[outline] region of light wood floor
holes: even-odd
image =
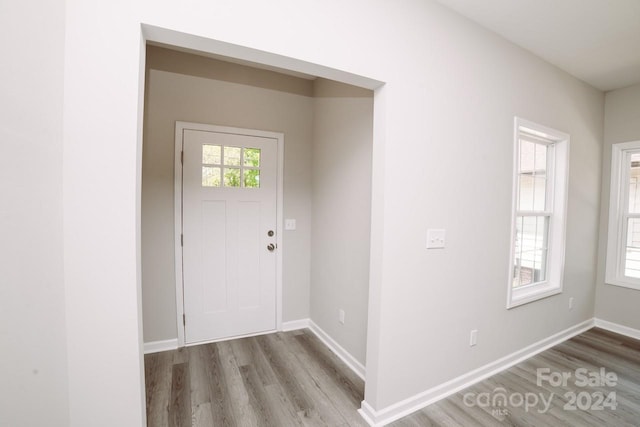
[[[145,355],[148,427],[197,426],[366,426],[356,411],[363,400],[364,383],[308,330],[302,330],[190,347],[179,350]],[[640,342],[598,329],[593,329],[437,403],[393,423],[394,427],[435,426],[640,426]],[[617,375],[615,386],[577,387],[577,368],[587,368],[584,377],[591,380],[590,373],[604,369]],[[571,374],[566,385],[554,386],[545,380],[539,387],[536,382],[538,368],[547,368],[550,374]],[[598,394],[607,395],[615,391],[616,409],[591,407],[599,400]],[[509,399],[506,406],[486,404],[486,396],[491,400],[501,392]],[[533,404],[533,395],[540,396],[550,403],[548,410],[540,397],[538,403],[526,410],[519,396]],[[570,394],[574,392],[577,397],[575,410],[571,410]]]
[[[201,426],[367,426],[357,412],[363,399],[364,382],[343,363],[307,329],[202,345],[145,356],[148,427]]]

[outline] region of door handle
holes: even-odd
[[[267,249],[271,252],[273,252],[275,250],[276,246],[272,243],[271,243],[267,245]]]

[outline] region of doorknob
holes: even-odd
[[[273,252],[276,247],[274,244],[271,243],[267,245],[267,249],[271,252]]]

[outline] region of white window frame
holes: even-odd
[[[515,116],[514,123],[513,191],[512,201],[511,245],[508,280],[507,309],[509,309],[561,293],[563,288],[563,282],[565,251],[566,221],[569,168],[569,154],[570,136],[565,133]],[[539,215],[549,217],[547,249],[546,275],[545,280],[513,289],[513,271],[515,260],[516,238],[516,220],[518,215],[519,183],[518,179],[520,150],[520,145],[519,141],[522,135],[542,141],[554,147],[552,157],[548,162],[547,176],[550,183],[548,198],[548,206],[544,213]]]
[[[640,279],[629,277],[624,275],[627,225],[629,217],[640,217],[638,214],[628,214],[629,192],[629,170],[626,166],[629,162],[631,154],[640,152],[640,141],[612,144],[611,180],[609,212],[609,218],[605,283],[617,286],[640,290]]]

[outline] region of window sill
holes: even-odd
[[[543,284],[529,288],[512,290],[509,301],[507,303],[507,309],[510,309],[561,293],[562,289],[559,285]]]
[[[618,278],[612,279],[609,278],[605,280],[605,284],[615,286],[622,287],[635,290],[640,290],[640,283],[628,281],[629,280],[619,279]]]

